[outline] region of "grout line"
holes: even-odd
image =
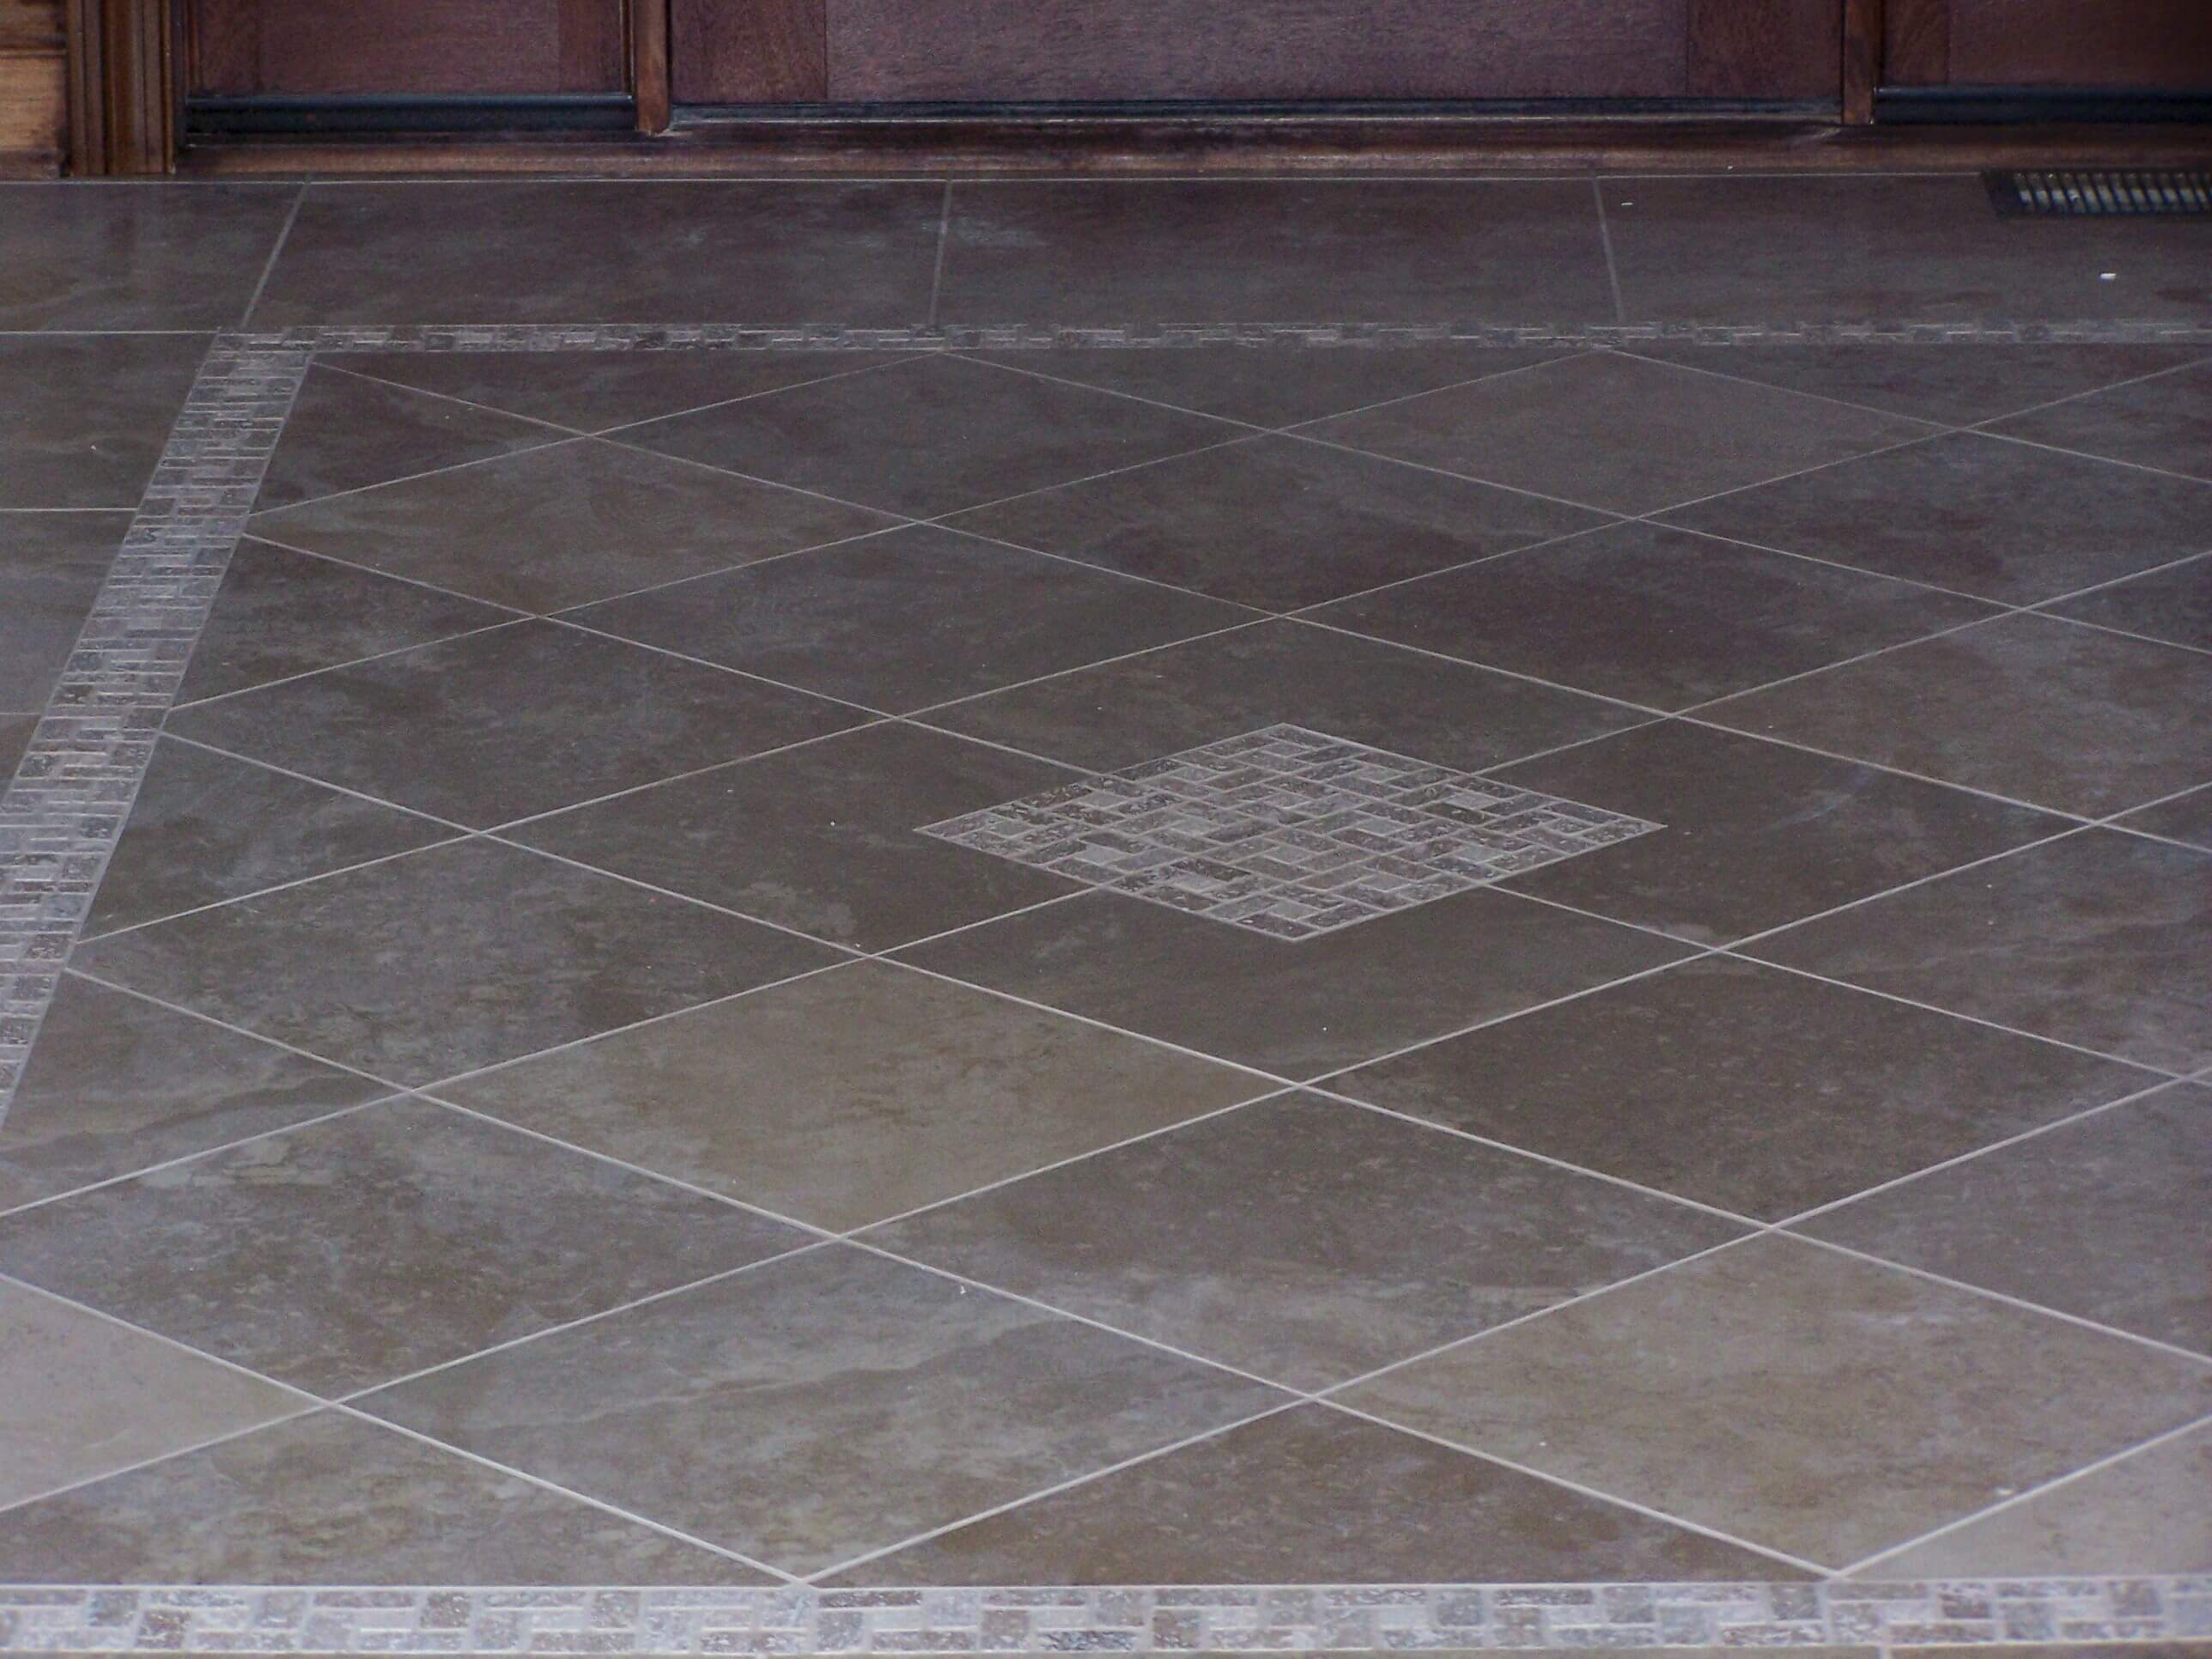
[[[887,354],[882,360],[832,370],[781,385],[674,409],[662,413],[587,429],[586,434],[620,442],[617,435],[720,410],[735,405],[846,379],[884,372],[929,354],[911,351],[902,354],[893,348],[885,348]],[[647,451],[666,459],[679,459],[656,450]],[[823,353],[825,361],[835,361],[835,354]],[[624,447],[643,447],[626,442]]]
[[[267,508],[257,508],[249,515],[247,534],[258,534],[252,526],[329,502],[409,484],[453,473],[482,469],[514,458],[540,455],[562,448],[598,441],[587,434],[561,435],[520,449],[475,457],[341,489]]]
[[[535,619],[541,614],[522,607],[489,599],[418,577],[396,573],[340,555],[284,540],[260,526],[258,516],[249,520],[240,538],[240,543],[252,542],[327,564],[414,587],[474,606],[505,613],[502,621],[514,622]]]
[[[338,375],[438,403],[449,404],[471,411],[535,428],[570,439],[594,434],[588,429],[492,405],[438,389],[415,385],[373,373],[345,361],[343,353],[317,357],[312,370]],[[507,454],[527,453],[532,448],[545,447],[543,443],[503,452]]]
[[[476,826],[450,819],[334,781],[288,768],[270,761],[222,747],[203,738],[163,730],[160,739],[202,750],[392,811],[415,819],[436,824],[456,832],[451,840],[471,839],[484,833]],[[320,874],[302,880],[321,879]],[[427,847],[409,851],[428,851]]]
[[[1604,179],[1593,173],[1590,183],[1609,289],[1613,305],[1615,323],[1624,325],[1628,321],[1623,289],[1606,209]]]
[[[384,649],[357,657],[296,672],[200,697],[173,702],[163,715],[164,735],[171,735],[166,724],[171,717],[259,692],[363,666],[434,647],[454,643],[540,618],[525,616],[514,616]]]
[[[925,319],[925,326],[934,327],[938,322],[940,295],[946,264],[954,188],[953,180],[949,177],[945,180],[933,274]]]
[[[205,1452],[262,1431],[314,1416],[326,1408],[321,1401],[310,1398],[278,1415],[158,1453],[24,1496],[10,1498],[0,1503],[0,1516],[111,1480],[124,1478],[171,1461]],[[52,1297],[52,1293],[1,1273],[0,1280]],[[77,1313],[86,1310],[65,1297],[53,1297]],[[125,1327],[134,1335],[151,1334],[133,1325]],[[266,1384],[270,1381],[249,1372],[253,1380]]]
[[[1978,426],[1969,434],[2103,465],[2119,467],[2200,486],[2212,485],[2212,479],[2124,458],[2070,448],[2065,446]],[[2206,496],[2206,501],[2212,503],[2212,496]]]
[[[242,330],[249,326],[251,317],[259,304],[304,203],[308,185],[303,181],[294,189],[291,201],[257,280],[240,314],[239,328]]]
[[[2173,349],[2197,351],[2199,355],[2182,362],[2121,378],[2019,408],[2008,410],[1966,424],[1961,430],[1977,430],[2001,421],[2016,419],[2079,401],[2152,381],[2204,368],[2212,358],[2203,355],[2203,346],[2180,346]]]

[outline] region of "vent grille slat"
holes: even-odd
[[[1984,179],[1997,213],[2005,217],[2164,216],[2172,217],[2212,217],[2212,170],[2077,171],[2060,169],[1989,172]]]

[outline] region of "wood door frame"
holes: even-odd
[[[173,171],[181,113],[179,14],[169,0],[66,0],[70,169],[77,174],[96,176],[159,176]]]
[[[1885,76],[1888,5],[1910,3],[1910,0],[1844,0],[1840,101],[1842,123],[1848,126],[1868,126],[1875,121],[1875,94]]]

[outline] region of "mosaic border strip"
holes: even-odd
[[[0,1589],[0,1650],[13,1653],[144,1651],[688,1654],[1065,1653],[1769,1648],[1836,1645],[1898,1650],[1919,1646],[2212,1641],[2212,1575],[1849,1584],[1736,1583],[1649,1584],[892,1589],[56,1588]]]

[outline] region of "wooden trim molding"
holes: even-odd
[[[174,170],[179,105],[175,19],[170,0],[67,0],[70,171],[83,175],[130,176],[165,174]]]
[[[637,131],[648,134],[665,132],[671,125],[672,107],[669,32],[671,0],[627,0],[624,9],[629,40],[630,86],[635,106]]]
[[[1844,0],[1843,17],[1841,106],[1843,121],[1846,126],[1865,126],[1874,122],[1875,94],[1883,79],[1886,32],[1885,17],[1886,0]]]

